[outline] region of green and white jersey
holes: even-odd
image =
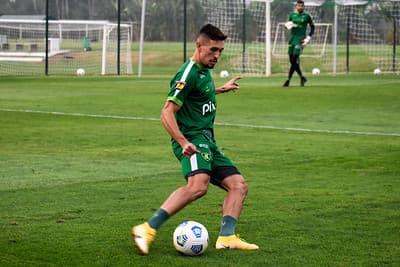
[[[175,115],[180,130],[184,136],[188,137],[196,135],[204,129],[212,129],[216,113],[216,96],[214,83],[209,69],[201,67],[192,59],[190,59],[183,64],[175,76],[171,79],[170,86],[170,90],[168,94],[168,101],[171,101],[180,106],[180,110]]]
[[[313,35],[315,26],[314,25],[313,20],[310,14],[304,12],[300,13],[296,12],[294,12],[289,15],[289,17],[288,21],[292,21],[294,23],[294,27],[291,29],[291,33],[289,39],[289,44],[295,45],[299,45],[304,38],[306,38],[307,34],[307,26],[309,23],[310,27],[310,33],[307,35],[311,36]]]

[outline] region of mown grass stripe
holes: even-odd
[[[316,133],[339,134],[363,135],[384,136],[393,136],[400,137],[400,133],[374,132],[357,131],[347,130],[332,130],[314,129],[274,126],[266,125],[244,124],[238,123],[216,122],[215,125],[234,127],[253,128],[266,129],[283,130],[288,131],[311,132]],[[35,113],[55,115],[68,116],[88,117],[101,118],[121,119],[134,120],[157,121],[160,119],[158,118],[144,117],[128,116],[108,115],[94,114],[76,113],[72,113],[52,111],[47,111],[24,109],[25,110],[18,109],[14,109],[0,108],[0,111],[9,112]]]

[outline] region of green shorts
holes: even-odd
[[[288,54],[291,55],[299,55],[301,54],[303,49],[302,44],[302,40],[305,38],[296,37],[292,36],[289,41]]]
[[[301,45],[302,44],[295,44],[297,45],[291,44],[289,44],[288,50],[288,54],[291,55],[301,55],[303,49]]]
[[[173,152],[177,158],[181,163],[183,176],[187,179],[189,177],[199,173],[207,173],[211,178],[211,183],[219,186],[223,179],[234,174],[240,174],[237,168],[233,165],[232,161],[221,152],[217,146],[210,130],[203,130],[203,132],[193,137],[187,137],[189,141],[195,145],[200,152],[195,154],[190,158],[184,157],[181,146],[173,140],[172,143]]]

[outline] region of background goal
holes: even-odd
[[[302,63],[327,71],[332,71],[333,62],[332,43],[332,31],[333,25],[328,23],[315,23],[315,31],[310,43],[303,52],[301,59]],[[276,27],[272,50],[272,59],[278,66],[282,68],[281,71],[285,72],[289,69],[288,52],[288,43],[290,32],[284,26],[285,22],[276,23]]]
[[[310,73],[313,68],[320,68],[322,73],[365,72],[372,72],[375,68],[379,68],[384,72],[400,72],[400,67],[397,48],[400,24],[400,1],[396,0],[367,1],[363,0],[305,0],[306,12],[312,15],[316,28],[316,32],[301,58],[303,71]],[[227,58],[226,66],[221,66],[235,73],[247,75],[268,75],[272,73],[287,73],[289,66],[287,51],[288,32],[282,24],[287,21],[288,16],[294,9],[294,0],[222,0],[218,1],[208,0],[201,0],[201,5],[207,15],[207,21],[220,27],[229,37],[226,42],[226,51],[223,56]]]
[[[48,57],[48,74],[58,75],[75,74],[77,69],[81,68],[85,69],[86,74],[100,74],[104,75],[117,73],[117,25],[106,21],[59,20],[49,20]],[[26,75],[43,74],[45,71],[45,64],[46,46],[45,21],[41,20],[0,19],[0,73],[4,75]],[[120,72],[123,74],[132,74],[131,39],[132,30],[130,25],[125,24],[121,24],[120,59],[121,67]]]

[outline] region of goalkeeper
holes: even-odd
[[[290,81],[294,73],[297,72],[300,77],[301,81],[302,88],[308,80],[303,76],[300,66],[300,56],[304,47],[309,43],[314,32],[315,27],[312,18],[310,14],[304,12],[304,1],[298,0],[295,7],[297,11],[290,13],[288,21],[285,25],[287,29],[291,31],[289,39],[289,43],[288,52],[291,66],[289,71],[288,78],[285,82],[283,86],[287,88],[290,84]],[[307,36],[307,25],[311,26],[310,27],[310,31]]]

